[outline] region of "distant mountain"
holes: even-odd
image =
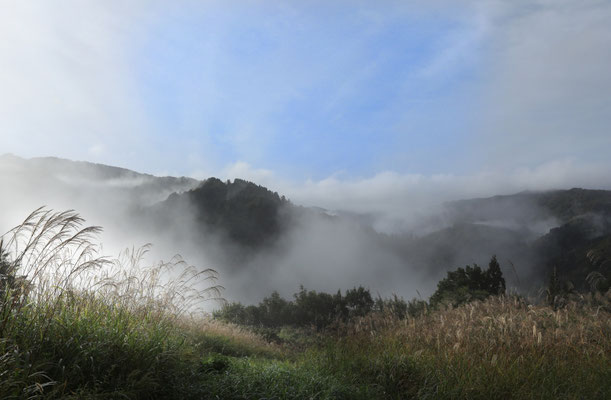
[[[32,194],[32,196],[45,199],[44,204],[48,202],[47,198],[51,199],[70,196],[78,198],[90,194],[97,196],[109,196],[135,204],[151,204],[167,198],[168,194],[188,190],[199,185],[200,181],[186,177],[160,177],[136,172],[123,168],[81,161],[74,161],[52,157],[45,157],[26,159],[9,154],[0,155],[0,177],[1,181],[15,187],[17,191],[24,195]]]
[[[451,218],[456,222],[466,222],[499,221],[506,220],[522,225],[528,225],[535,221],[548,220],[552,218],[556,219],[561,223],[565,223],[576,217],[589,213],[611,215],[611,191],[574,188],[569,190],[556,190],[541,192],[523,192],[512,195],[497,196],[486,198],[463,200],[446,203],[446,208]]]
[[[555,265],[566,279],[581,280],[593,269],[587,265],[588,246],[611,234],[611,192],[605,191],[577,189],[542,192],[525,192],[514,195],[460,201],[446,204],[450,223],[445,227],[424,236],[379,234],[366,224],[367,218],[341,212],[331,214],[321,208],[306,208],[295,206],[278,194],[254,183],[238,179],[233,182],[210,178],[197,188],[181,194],[173,194],[165,201],[155,206],[156,212],[165,213],[174,208],[183,208],[189,203],[194,221],[206,231],[220,233],[227,241],[252,250],[273,246],[305,216],[311,218],[324,218],[328,223],[350,227],[369,242],[378,244],[385,251],[403,260],[411,268],[416,267],[432,276],[441,276],[449,269],[477,262],[481,264],[495,253],[502,261],[515,286],[540,285]],[[571,268],[570,263],[578,259],[580,267]],[[509,270],[509,261],[515,266]]]
[[[513,195],[458,201],[446,205],[450,219],[461,223],[472,222],[510,227],[516,233],[521,231],[524,236],[530,238],[528,248],[521,254],[528,254],[528,272],[540,281],[545,279],[556,269],[561,278],[571,281],[577,288],[586,289],[585,277],[592,271],[598,271],[610,277],[608,269],[599,270],[599,265],[592,262],[588,254],[595,250],[603,254],[608,254],[611,262],[611,225],[611,191],[574,188],[569,190],[558,190],[543,192],[524,192]],[[486,242],[495,241],[498,235],[490,234]]]
[[[224,182],[216,178],[208,178],[196,188],[180,194],[174,193],[166,200],[154,206],[155,213],[167,213],[174,209],[184,209],[188,206],[193,214],[192,218],[205,229],[224,236],[228,240],[243,246],[254,247],[270,244],[279,237],[290,222],[294,206],[282,196],[254,183],[239,179]]]
[[[575,218],[557,228],[551,229],[549,233],[536,240],[533,244],[533,252],[537,257],[537,268],[549,275],[554,268],[559,275],[581,290],[586,289],[587,284],[584,278],[592,271],[598,271],[611,279],[609,264],[599,263],[594,262],[590,254],[593,250],[599,252],[603,258],[599,261],[611,261],[611,215],[603,213],[589,213]],[[598,269],[602,265],[604,269]]]
[[[54,178],[64,182],[76,185],[81,184],[93,185],[98,184],[107,184],[112,187],[148,187],[151,191],[156,189],[162,190],[180,191],[197,186],[201,181],[187,177],[173,177],[169,176],[159,177],[150,174],[140,173],[124,168],[82,161],[75,161],[52,157],[41,157],[26,159],[9,154],[0,155],[0,173],[8,173],[16,175],[39,175],[44,179]]]
[[[426,266],[432,270],[445,272],[449,266],[465,266],[460,264],[481,263],[482,260],[487,261],[492,255],[496,255],[504,261],[511,260],[514,264],[521,265],[527,257],[523,257],[528,253],[528,239],[522,232],[502,227],[489,226],[479,224],[459,223],[414,240],[411,245],[412,254],[418,254],[421,265]]]
[[[0,156],[0,182],[4,190],[0,203],[0,209],[18,205],[25,208],[50,203],[79,209],[104,210],[104,215],[114,217],[121,231],[131,224],[137,224],[141,232],[162,232],[175,243],[190,243],[191,248],[201,249],[217,265],[231,265],[232,269],[263,268],[270,263],[291,263],[307,270],[309,262],[316,263],[315,267],[328,272],[343,262],[346,270],[354,263],[354,271],[368,269],[374,274],[379,270],[397,277],[402,267],[406,276],[417,271],[433,280],[443,276],[447,270],[473,263],[484,264],[494,253],[498,256],[506,276],[516,286],[527,288],[543,285],[553,269],[580,288],[586,288],[585,277],[594,270],[610,278],[611,260],[611,191],[578,189],[518,193],[511,195],[447,202],[444,213],[432,217],[437,222],[421,234],[381,234],[373,229],[375,218],[342,211],[332,212],[316,207],[303,207],[293,204],[283,196],[255,183],[239,179],[224,182],[214,177],[201,181],[190,178],[158,177],[111,166],[52,158],[24,159],[9,155]],[[389,270],[385,263],[391,263],[393,270]]]

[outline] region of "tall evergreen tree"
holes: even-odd
[[[485,272],[487,281],[487,291],[493,295],[497,295],[504,294],[506,289],[505,279],[503,277],[501,269],[495,254],[489,262],[488,270]]]
[[[490,261],[488,269],[483,270],[476,264],[448,272],[447,277],[443,279],[438,283],[436,292],[430,297],[430,305],[435,306],[442,304],[449,304],[456,306],[475,300],[483,300],[492,295],[499,295],[505,293],[505,282],[498,262],[495,255]]]

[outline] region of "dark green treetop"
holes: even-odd
[[[506,288],[505,283],[500,266],[495,256],[493,256],[489,263],[488,269],[483,270],[476,264],[448,272],[447,277],[443,279],[438,283],[436,292],[430,297],[430,304],[435,307],[443,304],[450,305],[455,307],[474,300],[483,300],[492,295],[497,295],[504,294]]]

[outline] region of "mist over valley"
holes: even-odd
[[[4,0],[0,6],[0,399],[269,400],[539,400],[611,399],[611,0],[226,1]]]
[[[76,209],[91,223],[105,228],[102,240],[106,252],[117,254],[122,248],[153,243],[152,255],[165,260],[178,253],[195,266],[218,270],[226,298],[236,301],[255,302],[274,290],[288,297],[302,285],[309,289],[332,292],[362,285],[382,296],[396,294],[405,298],[428,297],[447,271],[466,265],[485,265],[493,254],[498,258],[510,289],[532,294],[541,288],[555,266],[565,278],[584,288],[584,276],[596,267],[589,265],[586,254],[590,249],[608,241],[611,230],[611,191],[578,189],[529,192],[483,198],[444,201],[400,231],[387,232],[376,230],[376,214],[363,214],[295,204],[285,196],[255,183],[237,178],[232,181],[209,178],[201,181],[189,178],[157,177],[110,166],[52,158],[25,159],[5,154],[0,160],[4,191],[1,220],[7,229],[37,207],[44,205],[56,209]]]

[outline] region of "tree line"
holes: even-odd
[[[361,286],[350,289],[343,293],[339,290],[334,294],[309,290],[301,286],[298,292],[294,294],[292,300],[284,299],[276,290],[257,305],[244,305],[238,302],[228,303],[212,315],[217,319],[241,325],[254,327],[277,328],[282,326],[313,327],[319,330],[327,327],[335,322],[343,322],[375,312],[389,313],[398,318],[421,315],[428,308],[436,308],[447,305],[456,306],[475,300],[483,300],[489,296],[505,294],[505,282],[497,258],[493,256],[486,270],[476,264],[448,272],[448,276],[438,283],[437,289],[428,302],[421,299],[414,299],[407,301],[395,295],[390,298],[372,297],[370,290]]]

